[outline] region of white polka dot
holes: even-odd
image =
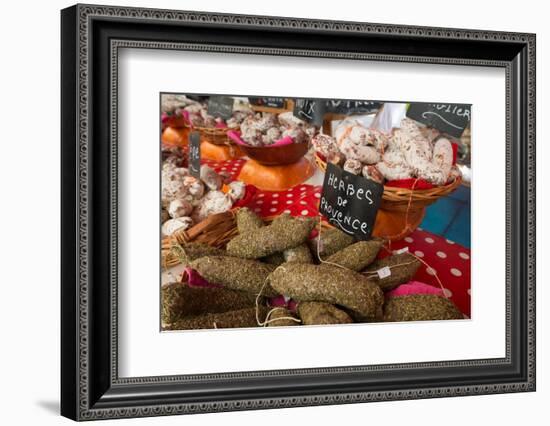
[[[278,210],[276,208],[272,208],[271,207],[270,212],[275,212]]]
[[[446,239],[446,241],[447,243],[452,245],[455,244],[453,241]]]
[[[443,251],[439,251],[435,254],[437,254],[437,256],[443,259],[447,258],[447,257],[446,253],[442,252]]]
[[[226,167],[222,167],[221,170],[224,171],[228,169]]]
[[[302,205],[306,205],[308,204],[304,201],[300,201],[300,204]]]
[[[418,257],[424,257],[424,253],[421,251],[418,250],[413,253]]]
[[[423,229],[421,227],[417,227],[417,230],[422,231]]]
[[[257,203],[258,204],[260,205],[263,204],[263,200],[258,200]]]
[[[467,254],[463,252],[460,252],[459,254],[459,258],[460,256],[461,258],[466,260],[470,259],[470,256]]]
[[[414,241],[413,238],[409,237],[404,238],[405,241],[409,243],[412,243]]]
[[[291,204],[294,202],[291,200],[289,200],[285,203],[287,204]]]
[[[430,267],[426,268],[426,273],[430,275],[435,276],[436,274],[436,270]]]
[[[262,198],[266,195],[264,193],[260,193],[258,196],[258,197]]]
[[[274,200],[270,203],[274,205],[278,204],[278,201],[277,200]]]
[[[449,289],[445,288],[444,287],[443,292],[444,296],[448,298],[452,297],[453,293]]]
[[[291,212],[291,211],[287,209],[283,211],[285,212],[284,213],[290,214]]]
[[[306,187],[302,187],[299,189],[303,192],[305,192],[307,188]]]
[[[301,215],[305,216],[308,215],[308,211],[306,210],[302,210],[301,213]]]
[[[259,212],[262,210],[259,208],[255,208],[254,210],[255,212]]]
[[[455,268],[451,268],[450,272],[455,276],[459,277],[462,276],[462,272],[459,270]]]
[[[321,194],[320,193],[316,193],[315,192],[314,197],[319,198],[321,197]]]
[[[471,295],[471,289],[467,289],[467,294],[470,295]]]
[[[289,197],[289,198],[293,196],[293,194],[291,193],[287,193],[287,197]]]
[[[273,194],[272,195],[273,198],[278,198],[279,196],[279,194],[277,193]]]
[[[431,244],[435,242],[434,241],[432,238],[428,237],[426,237],[425,240],[426,242]]]

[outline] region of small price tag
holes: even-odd
[[[200,146],[200,136],[198,132],[191,132],[189,138],[189,153],[188,166],[190,174],[195,178],[200,179],[200,163],[201,159]]]
[[[409,248],[407,247],[403,247],[403,248],[396,250],[392,253],[396,254],[400,254],[409,252]]]
[[[383,279],[388,277],[391,275],[391,271],[389,267],[387,266],[377,270],[377,273],[380,279]]]

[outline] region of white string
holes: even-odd
[[[322,217],[319,213],[319,234],[317,240],[317,255],[321,263],[324,263],[339,267],[343,269],[349,269],[335,263],[323,260],[320,255],[321,228],[322,230],[321,221]],[[426,262],[422,259],[413,253],[410,252],[408,253],[417,259],[426,266],[432,270],[437,281],[440,287],[443,292],[444,297],[448,298],[445,293],[443,285],[437,274],[437,271],[433,268]],[[390,269],[401,266],[406,266],[411,264],[415,262],[410,262],[389,266],[387,267]],[[375,271],[373,272],[364,272],[361,274],[368,275],[375,275],[379,272]],[[391,251],[386,247],[384,247],[387,251],[391,253]]]
[[[406,266],[410,265],[414,263],[414,261],[411,262],[398,264],[385,266],[386,268],[390,269],[402,266]],[[378,270],[376,271],[367,271],[361,273],[364,275],[376,275],[378,274]],[[380,269],[382,269],[381,267]]]
[[[338,264],[328,261],[322,259],[320,255],[320,245],[321,237],[322,221],[321,223],[322,217],[320,213],[319,216],[319,226],[317,240],[317,256],[320,262],[323,263],[331,265],[347,270],[349,270],[350,269]]]
[[[410,251],[409,254],[416,258],[418,260],[427,267],[431,269],[432,270],[434,275],[433,275],[436,279],[442,291],[445,298],[449,299],[445,293],[445,289],[439,277],[438,276],[437,271],[421,258]],[[388,251],[390,253],[392,253],[391,250],[384,246],[384,249]],[[397,266],[399,265],[394,265]]]
[[[256,297],[255,302],[255,309],[256,319],[258,326],[264,327],[273,322],[285,319],[288,319],[296,322],[301,323],[301,320],[296,318],[287,316],[273,319],[270,319],[271,314],[278,309],[284,309],[281,307],[277,307],[273,308],[268,312],[264,321],[260,321],[259,316],[259,299],[264,289],[267,284],[269,279],[269,274],[265,280],[259,292]],[[285,270],[283,265],[279,265],[272,273],[273,273],[280,268]]]

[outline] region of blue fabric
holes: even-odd
[[[428,231],[444,237],[468,248],[471,246],[471,195],[470,188],[462,185],[457,190],[445,197],[443,197],[426,209],[426,213],[420,227]]]

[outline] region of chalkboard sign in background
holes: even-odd
[[[451,136],[460,138],[463,132],[470,122],[471,116],[471,104],[454,104],[432,103],[416,103],[412,103],[407,111],[406,116],[412,119],[435,128]]]
[[[362,100],[344,100],[332,99],[325,101],[326,107],[327,112],[343,114],[349,115],[358,114],[367,114],[375,112],[381,108],[382,104],[381,102]]]
[[[234,102],[233,98],[221,96],[211,96],[208,101],[208,114],[216,118],[220,117],[225,120],[229,119],[232,115]]]
[[[190,174],[195,178],[200,179],[200,166],[201,162],[200,143],[200,136],[199,132],[191,132],[189,136],[189,151],[188,166]]]
[[[382,102],[359,100],[320,99],[297,99],[294,108],[294,116],[320,126],[323,122],[324,113],[331,113],[348,115],[361,114],[367,114],[375,112],[382,107]]]
[[[337,166],[328,163],[323,184],[319,208],[319,212],[331,223],[346,233],[352,235],[358,240],[370,240],[376,217],[380,204],[383,191],[383,186],[369,179],[349,173]]]
[[[249,97],[248,99],[250,104],[256,106],[268,107],[273,108],[285,108],[286,104],[285,98],[273,97]]]
[[[303,120],[311,123],[318,126],[321,126],[323,122],[323,118],[326,111],[324,102],[322,101],[303,99],[296,99],[294,108],[293,115]]]

